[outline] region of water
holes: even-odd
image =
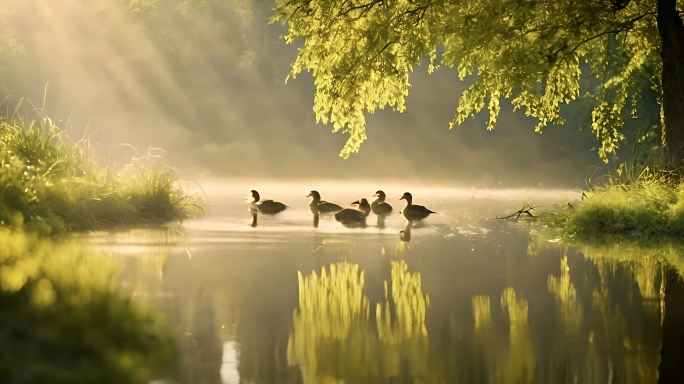
[[[322,216],[316,228],[308,208],[310,189],[316,188],[325,200],[345,205],[361,197],[371,198],[378,185],[301,184],[211,183],[204,185],[212,207],[206,217],[175,227],[90,235],[86,242],[120,263],[120,289],[162,311],[179,345],[179,364],[169,379],[184,383],[576,383],[657,383],[663,342],[672,330],[664,313],[668,297],[681,298],[681,284],[667,288],[663,277],[673,270],[660,257],[634,256],[629,250],[573,249],[538,237],[529,222],[497,219],[515,212],[529,202],[543,211],[579,198],[579,191],[519,190],[495,190],[487,188],[411,188],[415,202],[438,212],[409,230],[398,212],[405,204],[398,199],[407,188],[402,185],[382,185],[396,211],[380,227],[372,213],[365,228],[346,228],[329,216]],[[289,205],[287,211],[271,217],[261,216],[253,228],[245,199],[253,187],[265,198],[274,198]],[[663,371],[661,379],[672,373]]]

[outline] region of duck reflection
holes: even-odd
[[[382,229],[386,228],[385,227],[385,219],[387,215],[385,214],[376,214],[376,227]]]
[[[399,232],[400,238],[400,240],[406,242],[410,242],[411,240],[411,229],[413,226],[413,221],[409,220],[406,220],[405,229]]]
[[[258,221],[257,217],[257,213],[256,210],[254,210],[250,209],[251,214],[252,218],[252,222],[251,222],[250,226],[255,227],[257,226],[257,221]]]

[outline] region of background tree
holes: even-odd
[[[580,79],[583,72],[600,79],[581,96],[594,98],[591,128],[601,143],[599,154],[603,160],[618,148],[626,118],[638,116],[645,88],[650,87],[661,108],[659,127],[669,166],[682,165],[684,138],[684,29],[681,16],[682,2],[675,0],[588,0],[566,1],[504,0],[278,0],[273,20],[287,23],[288,29],[285,39],[289,44],[297,37],[304,37],[304,44],[293,64],[290,76],[294,77],[305,69],[314,75],[316,90],[314,108],[318,121],[332,123],[334,131],[343,131],[350,136],[340,155],[345,158],[357,151],[366,138],[364,113],[388,106],[403,112],[409,88],[409,74],[423,58],[429,59],[428,72],[442,65],[457,69],[460,78],[472,81],[468,89],[461,94],[455,116],[449,126],[459,124],[486,108],[489,112],[488,130],[496,125],[502,98],[509,99],[513,107],[538,120],[535,130],[541,132],[545,126],[564,123],[560,106],[580,98]]]

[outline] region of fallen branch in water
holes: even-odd
[[[497,215],[497,219],[508,219],[514,216],[515,216],[516,219],[519,219],[521,215],[525,214],[529,216],[530,217],[534,217],[534,216],[531,211],[535,210],[536,207],[532,206],[530,203],[526,203],[521,209],[514,213],[504,217],[498,217]]]

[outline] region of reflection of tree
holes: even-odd
[[[617,374],[631,379],[634,383],[655,382],[657,378],[658,355],[644,352],[658,348],[658,339],[654,334],[660,332],[656,314],[648,312],[651,306],[645,304],[634,281],[634,273],[640,271],[644,273],[647,269],[634,267],[648,261],[637,258],[633,262],[620,264],[607,260],[595,260],[595,264],[599,272],[600,286],[594,288],[592,295],[593,317],[589,336],[592,349],[599,351],[608,350],[600,356],[595,356],[594,360],[607,360],[602,367],[597,367],[597,373],[602,371],[602,376],[609,378]],[[619,292],[627,292],[627,297],[615,295]],[[641,276],[641,280],[656,280]]]
[[[391,358],[385,360],[385,364],[389,368],[388,377],[399,376],[401,367],[402,355],[409,361],[409,367],[416,369],[426,369],[428,365],[428,336],[425,324],[426,311],[429,304],[429,297],[422,293],[420,273],[411,274],[405,261],[392,261],[391,280],[391,302],[388,297],[387,281],[385,281],[385,304],[378,303],[376,309],[376,319],[379,338],[384,348],[383,355]],[[428,373],[427,371],[410,372],[412,376],[420,376]],[[401,355],[395,352],[402,351]]]
[[[684,361],[684,299],[684,283],[681,276],[675,269],[670,267],[664,271],[664,282],[663,286],[664,296],[664,315],[662,321],[662,339],[661,360],[658,369],[658,375],[659,383],[680,383],[684,382],[684,371],[682,368],[682,361]]]
[[[334,381],[333,378],[346,374],[348,370],[364,366],[363,361],[364,344],[370,337],[361,337],[354,343],[347,342],[350,333],[365,333],[370,311],[370,305],[363,293],[364,273],[360,272],[358,265],[344,262],[330,265],[330,273],[324,267],[319,275],[314,272],[307,278],[298,273],[299,287],[299,308],[293,312],[293,330],[288,342],[288,364],[300,366],[304,381],[312,383]]]
[[[582,321],[582,308],[577,296],[577,292],[573,284],[570,279],[570,269],[568,265],[568,260],[566,255],[561,260],[561,276],[557,277],[550,275],[548,277],[548,290],[555,296],[560,319],[563,324],[564,332],[568,335],[574,335],[576,336]]]
[[[344,381],[358,383],[375,383],[408,374],[413,378],[429,374],[427,349],[428,343],[425,317],[428,300],[426,295],[422,293],[420,274],[410,273],[405,261],[392,261],[391,301],[386,281],[386,302],[377,304],[375,325],[370,320],[370,303],[363,292],[364,276],[358,265],[347,262],[331,264],[328,272],[324,267],[319,275],[314,272],[306,278],[299,272],[299,307],[293,312],[293,328],[288,343],[288,363],[300,367],[304,382],[312,383]]]
[[[501,350],[501,333],[492,325],[492,314],[490,300],[489,296],[476,295],[471,298],[472,311],[474,322],[474,342],[471,353],[466,353],[461,356],[457,356],[461,366],[460,369],[449,376],[465,376],[465,380],[459,381],[464,383],[479,382],[491,382],[491,372],[495,372]]]
[[[551,361],[539,365],[548,367],[548,372],[542,373],[553,382],[567,381],[569,377],[574,377],[579,382],[603,382],[611,380],[629,383],[634,383],[663,381],[663,375],[658,376],[658,362],[671,356],[665,356],[665,341],[682,333],[676,329],[684,329],[684,324],[679,324],[666,333],[663,314],[667,317],[667,302],[674,303],[682,300],[681,290],[673,288],[668,292],[664,270],[684,271],[684,249],[681,244],[630,240],[625,237],[615,241],[587,242],[569,247],[561,247],[562,253],[569,254],[570,249],[576,248],[587,262],[579,263],[577,258],[562,257],[560,277],[548,276],[548,290],[555,296],[558,322],[564,328],[550,331],[548,336],[553,337],[549,353],[541,357]],[[534,233],[535,243],[527,248],[535,252],[558,249],[557,240],[548,238],[554,232],[540,231]],[[581,266],[570,273],[569,266],[571,260]],[[681,364],[681,360],[677,360],[677,368]]]
[[[475,329],[476,335],[480,331],[487,327],[491,325],[491,313],[490,300],[489,296],[483,296],[477,295],[472,298],[472,307],[475,325]]]
[[[535,352],[530,339],[530,333],[528,327],[528,304],[526,300],[517,297],[513,288],[508,287],[501,293],[501,309],[506,316],[509,324],[508,335],[508,346],[503,345],[501,332],[492,324],[490,297],[477,295],[471,298],[474,322],[474,342],[472,355],[482,358],[473,360],[470,365],[482,365],[484,372],[473,372],[473,366],[462,366],[463,372],[469,372],[472,377],[468,378],[463,382],[527,383],[534,383],[536,364]]]
[[[378,329],[381,340],[395,340],[399,341],[406,337],[411,339],[414,335],[427,336],[427,330],[425,326],[425,319],[427,307],[429,303],[428,297],[422,293],[420,273],[411,274],[406,263],[402,261],[392,261],[391,279],[392,278],[391,292],[396,320],[392,325],[392,312],[388,298],[387,283],[385,281],[385,293],[386,301],[384,305],[378,303],[376,315],[378,322]]]
[[[559,277],[548,276],[548,289],[555,296],[558,322],[561,328],[551,334],[562,342],[557,343],[550,354],[549,373],[555,380],[565,380],[567,375],[560,372],[569,372],[581,382],[605,381],[615,377],[622,382],[655,382],[657,378],[658,352],[660,348],[660,311],[662,306],[660,291],[662,263],[654,255],[662,252],[634,244],[620,243],[616,244],[584,245],[582,250],[586,258],[591,262],[585,272],[576,274],[578,278],[573,282],[567,256],[562,257]]]
[[[513,288],[509,287],[504,290],[501,296],[501,305],[503,310],[508,313],[510,323],[509,334],[509,350],[504,359],[497,367],[496,376],[496,382],[503,383],[533,383],[535,375],[535,354],[530,339],[528,327],[528,302],[522,298],[518,299]]]

